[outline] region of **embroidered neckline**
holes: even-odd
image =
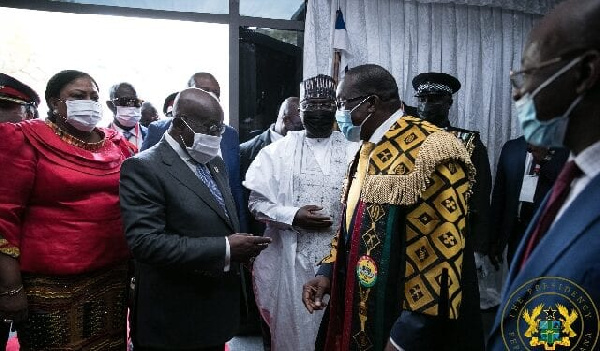
[[[60,139],[64,142],[70,145],[78,147],[90,151],[96,151],[103,147],[106,139],[104,133],[98,130],[102,137],[101,141],[90,143],[82,140],[70,134],[66,131],[60,128],[59,126],[48,119],[44,121]]]

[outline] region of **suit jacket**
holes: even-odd
[[[220,145],[223,160],[227,168],[229,184],[235,200],[240,221],[240,231],[247,232],[246,215],[247,210],[243,198],[242,188],[240,176],[240,164],[239,133],[233,128],[226,125],[226,129],[222,137]],[[148,149],[158,143],[162,136],[169,128],[172,122],[172,118],[167,118],[152,122],[148,127],[148,131],[147,135],[144,139],[141,151]]]
[[[503,340],[510,342],[514,335],[502,335],[515,329],[518,320],[502,313],[506,306],[509,312],[515,303],[531,300],[531,296],[538,296],[538,290],[533,288],[533,295],[520,287],[535,278],[544,277],[539,284],[545,294],[535,302],[536,305],[543,301],[545,309],[559,302],[566,304],[565,299],[561,299],[561,294],[571,295],[574,303],[578,304],[580,321],[585,320],[587,333],[591,333],[594,337],[598,337],[598,313],[585,300],[591,299],[597,308],[600,304],[600,256],[597,251],[600,246],[600,186],[600,176],[596,176],[569,206],[563,214],[543,237],[531,254],[525,266],[519,271],[519,267],[525,247],[540,216],[539,210],[535,216],[518,248],[512,263],[502,296],[502,301],[489,339],[488,350],[504,350],[508,349]],[[571,350],[579,349],[592,350],[592,344],[575,346],[576,341],[585,341],[585,337],[578,340],[579,336],[571,338]],[[570,291],[560,291],[560,284],[551,285],[556,279],[547,277],[559,277],[563,287],[569,286]],[[576,284],[587,293],[587,297],[576,289],[574,284],[568,283],[564,279]],[[578,330],[577,335],[586,336],[585,332]],[[523,338],[523,328],[520,337],[528,342],[528,338]],[[542,204],[542,209],[547,201],[549,194]],[[533,306],[523,306],[531,311]],[[522,329],[524,323],[520,318]],[[516,336],[516,343],[520,342]],[[527,349],[522,345],[520,349]],[[591,319],[585,316],[592,315]],[[560,315],[556,313],[557,320]],[[568,306],[570,311],[573,306]],[[558,289],[559,293],[554,292]]]
[[[495,229],[495,240],[500,241],[500,247],[508,246],[508,258],[510,262],[530,220],[544,198],[553,185],[555,180],[568,157],[568,149],[554,149],[555,154],[552,159],[540,165],[540,172],[533,202],[530,206],[524,206],[519,217],[519,198],[525,171],[525,163],[527,152],[527,145],[523,135],[521,137],[507,141],[502,148],[497,168],[492,199],[493,228]]]
[[[239,324],[239,271],[233,263],[229,272],[224,273],[226,250],[226,236],[239,231],[239,224],[235,209],[235,204],[227,183],[225,166],[220,158],[215,158],[207,164],[215,181],[222,193],[229,216],[226,215],[209,190],[163,138],[156,146],[129,159],[121,166],[120,201],[126,238],[136,261],[136,292],[132,323],[132,331],[135,344],[144,347],[168,349],[190,349],[222,344],[233,336]]]
[[[260,151],[265,147],[271,144],[270,132],[268,128],[260,134],[240,145],[240,165],[241,179],[245,180],[246,173],[250,165]],[[251,192],[246,188],[242,187],[243,195],[245,217],[247,220],[247,228],[250,233],[257,235],[263,235],[266,228],[265,224],[255,219],[253,215],[249,212],[248,205],[249,193]]]

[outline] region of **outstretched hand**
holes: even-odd
[[[228,237],[230,248],[231,261],[246,263],[252,263],[254,258],[263,250],[266,249],[271,241],[270,237],[254,236],[250,234],[242,233],[237,233],[229,236]]]

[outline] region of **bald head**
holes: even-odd
[[[174,117],[184,115],[193,120],[197,120],[201,122],[207,119],[214,120],[223,121],[223,111],[217,99],[205,90],[193,87],[194,88],[188,88],[180,92],[175,99],[173,107],[173,113]]]
[[[193,145],[194,139],[194,134],[199,133],[204,134],[219,135],[218,131],[223,125],[223,111],[217,99],[212,95],[206,91],[198,88],[187,88],[179,93],[175,99],[173,107],[173,114],[174,120],[168,133],[184,147]],[[211,130],[217,131],[211,134]]]
[[[596,0],[569,0],[561,3],[551,12],[540,21],[530,34],[527,47],[532,46],[538,47],[540,51],[539,53],[542,60],[560,56],[579,49],[589,49],[591,48],[600,49],[600,2]]]
[[[284,100],[280,107],[278,117],[274,129],[276,132],[282,135],[286,135],[288,131],[298,131],[304,129],[300,118],[299,111],[299,97],[289,97]]]
[[[215,94],[218,99],[220,99],[220,87],[218,82],[215,77],[211,74],[206,72],[199,72],[192,75],[188,81],[188,87],[194,87],[199,88],[212,93]]]

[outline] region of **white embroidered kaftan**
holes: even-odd
[[[319,261],[328,254],[331,239],[339,227],[341,208],[340,200],[342,185],[346,170],[358,147],[356,143],[349,143],[340,132],[334,132],[329,139],[310,139],[305,137],[305,131],[287,133],[286,137],[264,148],[249,167],[244,184],[250,190],[249,209],[257,219],[267,221],[266,235],[274,241],[255,259],[253,273],[255,293],[258,307],[270,327],[272,336],[272,351],[295,350],[313,350],[315,340],[323,313],[318,311],[310,315],[301,301],[303,284],[315,275]],[[291,226],[297,210],[304,205],[318,205],[323,207],[322,213],[330,215],[334,223],[328,230],[310,231]]]

